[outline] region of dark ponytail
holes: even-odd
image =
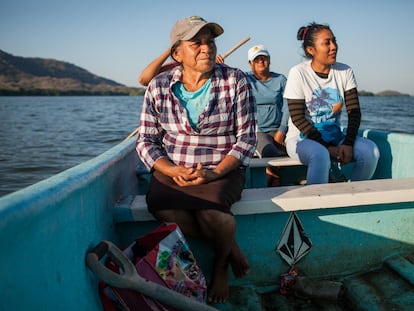
[[[300,27],[297,33],[297,40],[302,41],[303,41],[302,47],[304,51],[305,55],[305,57],[311,59],[312,55],[309,54],[306,49],[309,46],[314,46],[314,41],[318,32],[324,29],[328,30],[332,32],[328,24],[318,24],[314,22],[313,22],[309,24],[310,25]]]

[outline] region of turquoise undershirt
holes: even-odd
[[[190,92],[185,89],[184,85],[180,82],[174,84],[173,89],[174,94],[175,94],[185,108],[187,112],[189,119],[190,124],[193,129],[196,129],[199,117],[202,112],[207,105],[209,101],[210,95],[211,79],[208,79],[204,85],[199,89],[194,92]]]

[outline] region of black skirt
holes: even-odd
[[[184,209],[189,210],[212,209],[219,210],[223,212],[231,214],[231,205],[241,199],[241,193],[244,187],[245,173],[243,169],[236,169],[221,178],[205,184],[182,187],[177,185],[172,178],[164,175],[155,170],[150,181],[146,199],[149,212],[153,213],[157,211],[171,209]]]

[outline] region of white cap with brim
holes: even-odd
[[[249,61],[253,61],[257,56],[263,55],[269,57],[270,57],[270,55],[267,49],[262,45],[256,45],[254,46],[248,50],[248,59]]]
[[[216,23],[212,22],[207,22],[202,18],[198,16],[192,16],[180,20],[175,23],[170,34],[170,46],[173,47],[178,41],[182,40],[186,41],[187,40],[191,40],[203,27],[207,27],[211,30],[214,37],[221,35],[224,31],[222,27]]]

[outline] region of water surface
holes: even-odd
[[[0,196],[18,190],[92,158],[102,153],[120,142],[137,127],[143,99],[142,96],[132,97],[122,96],[116,97],[106,96],[89,97],[0,97]],[[365,128],[410,133],[414,133],[414,97],[360,97],[362,116],[361,128]],[[344,116],[342,125],[346,125],[346,117]]]

